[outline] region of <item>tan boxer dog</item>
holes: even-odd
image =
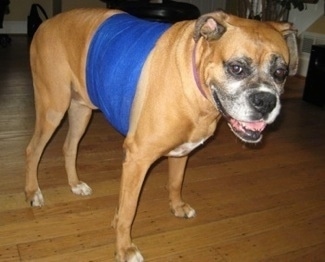
[[[191,218],[195,216],[195,210],[181,198],[181,190],[185,166],[190,152],[214,134],[219,119],[223,116],[236,136],[248,143],[258,143],[261,139],[261,133],[266,125],[274,121],[280,110],[280,97],[287,76],[295,74],[297,69],[297,51],[295,32],[289,23],[261,22],[239,18],[220,11],[201,16],[198,20],[179,22],[167,28],[158,38],[143,65],[136,85],[137,89],[132,103],[126,136],[123,147],[125,152],[118,207],[113,223],[117,233],[116,254],[117,261],[143,261],[141,254],[132,242],[130,233],[137,206],[140,191],[148,169],[161,156],[169,156],[169,193],[170,207],[175,216],[180,217]],[[124,13],[115,10],[97,9],[80,9],[61,14],[43,23],[35,34],[30,51],[36,110],[36,127],[31,141],[27,148],[26,196],[33,206],[41,206],[45,203],[37,181],[37,169],[40,158],[45,146],[68,110],[69,129],[64,146],[65,165],[71,190],[77,195],[88,195],[92,192],[90,187],[83,182],[79,181],[76,170],[76,157],[78,144],[88,124],[92,111],[99,107],[90,99],[87,84],[86,70],[92,70],[92,66],[88,67],[89,51],[96,33],[104,22]],[[135,61],[130,56],[126,61],[132,65]],[[99,66],[107,60],[95,59]],[[122,55],[118,49],[110,55]]]

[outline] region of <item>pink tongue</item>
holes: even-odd
[[[238,130],[242,130],[243,128],[247,130],[255,131],[259,131],[259,132],[263,131],[266,126],[266,123],[264,121],[252,122],[244,122],[242,121],[240,122],[234,119],[231,119],[230,122],[233,127]]]

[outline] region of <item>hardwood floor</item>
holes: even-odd
[[[276,123],[266,129],[264,142],[256,146],[246,146],[237,140],[223,121],[220,125],[215,137],[209,140],[205,146],[195,152],[189,160],[183,192],[185,199],[197,210],[197,218],[187,220],[174,218],[169,211],[165,187],[167,167],[165,158],[155,164],[146,180],[133,229],[134,240],[148,261],[316,261],[325,261],[325,110],[301,101],[304,78],[294,77],[287,80],[287,91],[283,98],[283,109]],[[0,238],[0,261],[113,261],[115,236],[110,224],[117,202],[122,156],[122,137],[110,127],[99,112],[95,112],[88,130],[80,145],[78,163],[79,176],[94,189],[93,196],[81,197],[73,195],[68,187],[61,150],[67,129],[65,120],[45,151],[39,169],[39,178],[46,202],[46,207],[32,209],[24,200],[24,151],[33,131],[34,119],[33,94],[28,62],[28,42],[24,36],[14,36],[10,47],[0,49]]]

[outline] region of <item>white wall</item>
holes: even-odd
[[[302,11],[300,11],[296,9],[291,10],[290,14],[289,15],[289,21],[293,23],[295,27],[298,31],[298,41],[300,44],[300,37],[301,33],[305,31],[308,28],[317,20],[322,16],[324,16],[325,3],[324,2],[325,0],[318,0],[320,1],[316,4],[306,4],[306,9]],[[305,76],[307,75],[309,61],[310,55],[308,54],[301,53],[299,56],[299,60],[298,75]],[[325,28],[325,23],[324,26]]]
[[[320,1],[316,4],[306,4],[306,10],[300,11],[296,9],[292,9],[289,14],[289,21],[293,23],[294,23],[296,29],[298,29],[298,34],[302,33],[304,31],[314,22],[321,16],[324,15],[324,9],[325,9],[324,5],[324,0],[318,0]]]

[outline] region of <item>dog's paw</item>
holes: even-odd
[[[136,247],[133,247],[127,250],[126,262],[127,261],[128,262],[143,262],[144,260],[144,259],[140,252]]]
[[[171,204],[171,210],[173,214],[177,217],[186,218],[192,218],[196,216],[196,212],[189,204],[185,203],[180,203],[182,204],[173,207]]]
[[[44,206],[44,199],[40,189],[38,188],[34,195],[30,201],[31,206],[34,207],[39,207]]]
[[[80,181],[76,186],[71,187],[72,192],[77,195],[86,196],[91,195],[92,193],[92,189],[85,183]]]
[[[128,248],[126,251],[124,256],[118,255],[116,255],[116,261],[121,262],[143,262],[144,260],[144,259],[137,247],[134,245],[131,246],[133,247]]]

